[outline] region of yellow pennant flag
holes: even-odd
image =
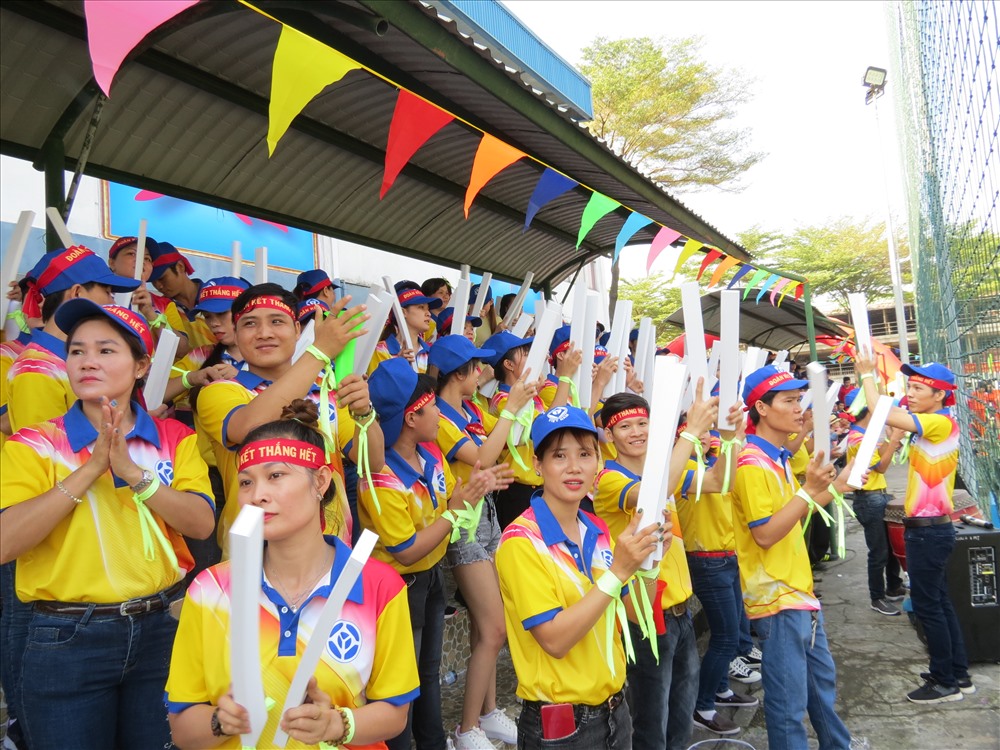
[[[702,243],[692,239],[688,239],[678,258],[677,262],[675,266],[674,273],[671,280],[674,278],[681,267],[693,254],[704,246]]]
[[[314,97],[327,86],[338,81],[351,70],[360,69],[361,65],[334,49],[288,26],[283,24],[273,61],[273,65],[267,141],[270,156],[294,119]]]

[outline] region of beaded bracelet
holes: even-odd
[[[330,741],[322,741],[318,743],[319,747],[323,749],[341,747],[349,743],[353,740],[355,733],[355,725],[353,712],[350,708],[342,707],[334,707],[341,715],[344,732],[342,736],[338,739]]]
[[[70,493],[64,486],[60,480],[56,480],[55,484],[55,488],[59,490],[63,494],[73,500],[77,505],[82,504],[83,500]]]

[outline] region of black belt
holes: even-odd
[[[603,714],[605,712],[613,712],[625,699],[624,688],[601,703],[596,705],[582,704],[573,704],[576,711],[578,719],[590,716]],[[529,701],[527,700],[522,703],[526,707],[533,708],[539,711],[542,706],[553,705],[549,703],[537,701]]]
[[[950,524],[954,521],[948,514],[934,517],[905,517],[903,520],[904,527],[909,528],[924,527]]]
[[[688,612],[688,600],[685,600],[684,602],[674,605],[663,610],[665,615],[671,615],[677,618],[681,617]]]
[[[84,615],[89,612],[94,615],[118,615],[122,617],[133,616],[155,612],[162,611],[168,607],[172,598],[182,590],[183,582],[179,582],[168,589],[150,596],[132,599],[121,603],[105,604],[97,604],[74,602],[36,601],[32,604],[36,611],[48,614],[61,614]]]

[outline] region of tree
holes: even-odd
[[[682,328],[667,322],[667,318],[681,306],[681,296],[679,287],[673,284],[660,273],[634,280],[624,280],[620,282],[619,297],[633,302],[633,318],[637,320],[648,316],[656,328],[658,346],[664,345],[683,332]]]
[[[881,299],[891,299],[893,294],[884,222],[873,222],[869,219],[839,218],[826,225],[802,227],[779,241],[772,241],[766,248],[757,248],[757,256],[764,265],[789,271],[808,278],[814,294],[831,296],[842,309],[848,309],[848,293],[864,293],[869,302]],[[905,257],[908,253],[905,238],[896,238],[898,256]],[[904,269],[903,283],[909,283],[909,272]]]
[[[737,71],[714,67],[701,58],[701,39],[697,37],[657,41],[647,37],[615,40],[599,37],[584,49],[581,71],[591,80],[595,119],[589,125],[591,132],[605,140],[619,156],[648,172],[651,178],[670,187],[694,189],[712,186],[730,190],[737,190],[736,180],[763,157],[763,153],[748,151],[749,131],[727,126],[738,106],[748,101],[749,84]]]

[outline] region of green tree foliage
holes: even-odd
[[[785,269],[808,278],[816,295],[830,295],[841,309],[848,309],[847,293],[864,293],[870,302],[893,298],[885,223],[864,219],[839,218],[825,225],[803,227],[779,239],[756,228],[749,231],[771,238],[766,245],[757,248],[756,257],[765,265],[779,269]],[[898,256],[905,258],[908,254],[906,240],[897,237],[896,244]],[[909,283],[909,272],[904,264],[903,283]]]
[[[620,280],[618,293],[620,298],[633,301],[633,319],[638,320],[644,317],[650,317],[656,328],[658,345],[663,346],[677,336],[683,333],[683,329],[666,322],[667,318],[681,306],[681,296],[679,286],[670,282],[669,278],[658,273],[635,280]]]
[[[749,150],[749,132],[729,125],[738,106],[748,101],[749,84],[738,71],[714,67],[702,58],[700,37],[656,41],[648,37],[615,40],[599,37],[583,50],[581,71],[591,80],[595,119],[588,125],[592,132],[606,141],[620,156],[648,172],[653,179],[672,187],[691,189],[713,186],[729,190],[739,189],[735,181],[764,155]]]

